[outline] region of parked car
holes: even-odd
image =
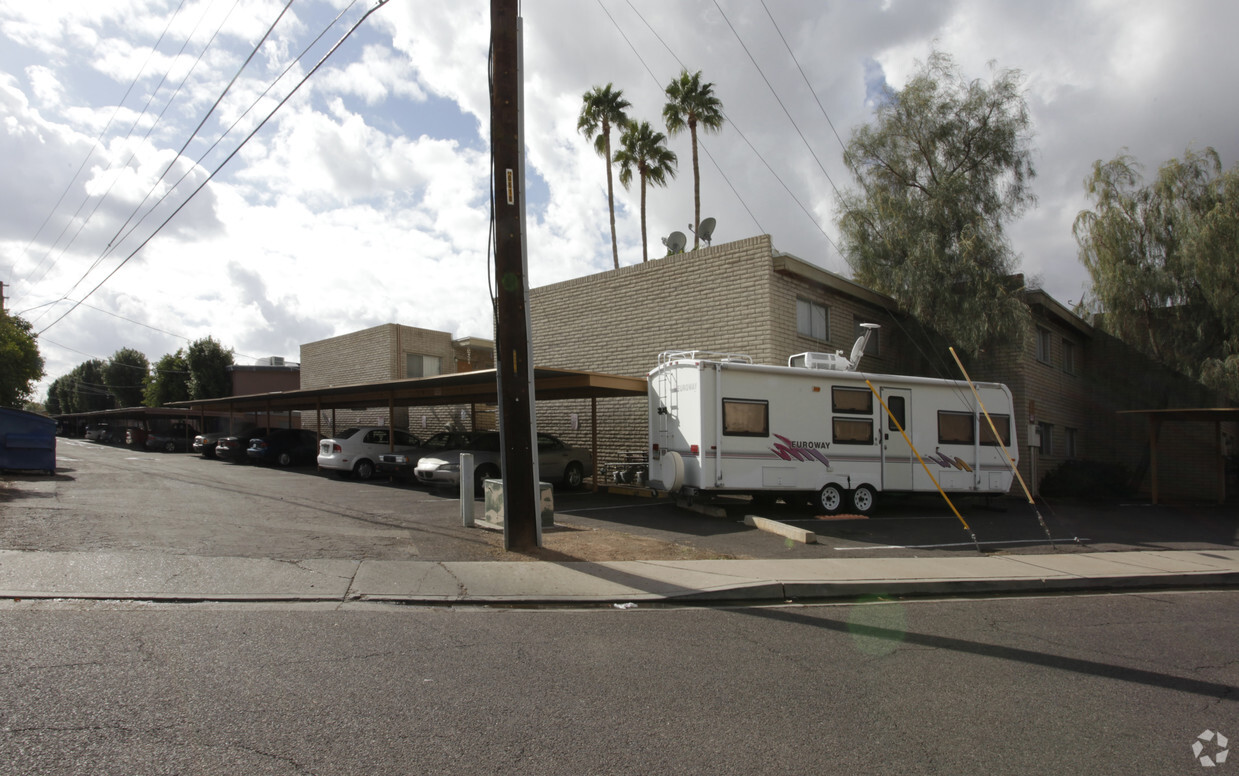
[[[308,463],[314,460],[319,442],[319,437],[315,432],[307,429],[276,429],[264,436],[250,439],[246,453],[249,460],[261,463],[274,464],[285,467],[300,463]]]
[[[165,429],[150,432],[145,438],[145,448],[152,450],[161,450],[166,452],[187,451],[191,445],[191,441],[197,434],[197,430],[191,425],[183,423],[173,423]]]
[[[467,446],[476,432],[443,431],[433,435],[418,448],[401,452],[380,454],[375,469],[380,473],[406,480],[416,480],[414,469],[421,458],[437,454],[441,451],[460,449]]]
[[[250,426],[244,428],[237,432],[225,431],[209,432],[195,436],[192,446],[193,451],[201,455],[205,458],[216,458],[216,448],[219,441],[224,438],[231,437],[243,439],[248,447],[248,439],[264,435],[267,430],[261,427]]]
[[[105,422],[98,424],[88,424],[85,431],[84,438],[88,440],[103,442],[110,442],[112,438],[112,430]]]
[[[130,426],[125,429],[125,444],[129,447],[138,448],[144,446],[149,432],[144,428],[136,426]]]
[[[217,439],[214,450],[214,455],[218,460],[229,461],[235,463],[244,463],[248,462],[247,450],[251,439],[265,436],[273,430],[265,427],[255,427],[244,430],[241,434],[224,436]]]
[[[460,487],[460,453],[471,452],[474,458],[474,481],[475,493],[481,493],[484,480],[500,477],[501,468],[500,436],[498,432],[481,432],[474,435],[466,447],[445,451],[421,458],[414,470],[420,483],[433,486]],[[581,487],[586,471],[592,471],[592,456],[588,450],[569,446],[550,434],[538,433],[537,438],[540,477],[545,481],[558,483],[567,490]]]
[[[319,442],[317,464],[319,468],[336,471],[343,478],[354,476],[360,480],[372,479],[376,469],[376,463],[381,455],[392,452],[394,439],[394,451],[407,452],[420,448],[421,441],[407,431],[385,427],[366,426],[349,428]]]

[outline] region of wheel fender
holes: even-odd
[[[678,492],[684,484],[685,468],[682,456],[673,450],[663,454],[661,461],[661,480],[665,488],[671,492]]]

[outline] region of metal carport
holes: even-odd
[[[1214,424],[1215,430],[1214,436],[1217,473],[1217,503],[1224,503],[1226,499],[1226,465],[1222,442],[1222,423],[1239,421],[1239,408],[1182,408],[1178,409],[1119,410],[1118,414],[1145,415],[1149,422],[1151,498],[1153,504],[1159,503],[1158,444],[1162,424],[1170,422],[1210,422]]]
[[[495,404],[498,400],[495,368],[436,376],[248,395],[186,401],[170,403],[167,407],[200,412],[271,412],[316,411],[316,430],[321,436],[321,413],[325,410],[388,407],[390,420],[393,409],[401,407],[465,404]],[[594,460],[594,487],[597,488],[598,454],[597,431],[597,399],[648,395],[646,379],[562,369],[535,367],[533,371],[535,400],[591,399],[591,450]]]

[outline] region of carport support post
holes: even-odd
[[[535,418],[530,345],[525,243],[523,236],[525,208],[521,102],[523,98],[518,0],[491,0],[492,97],[491,128],[495,200],[495,290],[496,366],[504,483],[504,528],[505,550],[526,552],[542,545],[534,435]]]

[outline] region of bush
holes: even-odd
[[[1108,501],[1131,497],[1133,490],[1130,475],[1124,465],[1086,460],[1070,460],[1062,463],[1042,479],[1040,489],[1042,495],[1055,498],[1076,498],[1093,501]]]

